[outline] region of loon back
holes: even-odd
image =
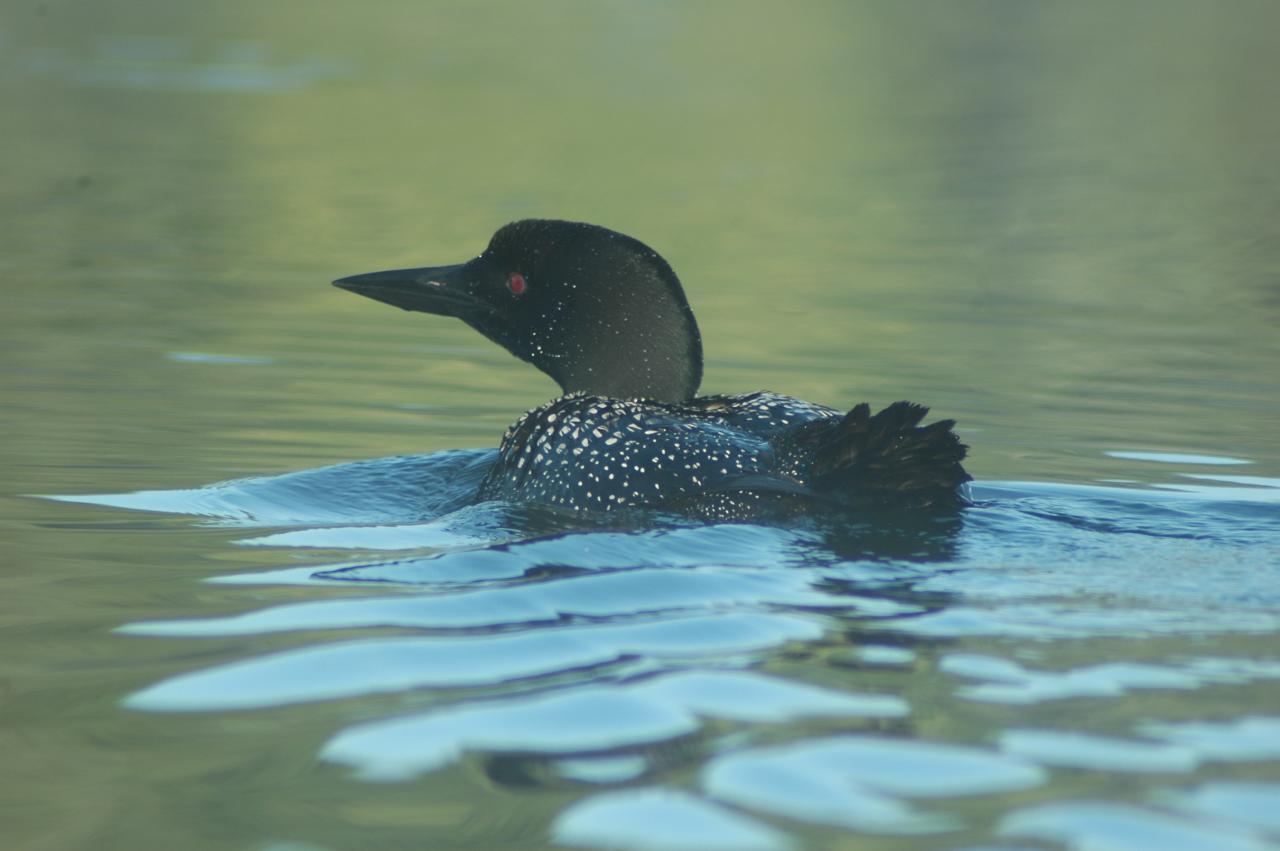
[[[960,464],[966,451],[947,420],[919,427],[928,408],[900,401],[873,416],[865,403],[847,413],[772,393],[695,397],[702,373],[701,337],[677,276],[658,254],[637,240],[591,224],[527,219],[498,229],[484,252],[466,264],[355,275],[335,281],[335,285],[400,308],[457,317],[554,378],[565,395],[523,416],[504,436],[498,461],[482,484],[479,497],[538,502],[575,509],[613,510],[622,507],[658,507],[723,518],[755,516],[765,504],[901,505],[910,507],[961,504],[958,488],[971,479]]]
[[[712,519],[750,519],[775,510],[820,506],[846,508],[954,506],[964,504],[958,490],[969,478],[959,463],[966,451],[945,420],[920,429],[916,426],[928,409],[900,401],[872,417],[864,404],[843,416],[837,410],[764,392],[738,396],[701,397],[685,403],[663,404],[570,393],[524,415],[504,436],[498,460],[481,486],[480,498],[544,503],[570,509],[603,511],[639,507],[673,510]]]

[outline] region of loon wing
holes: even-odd
[[[929,408],[901,400],[872,415],[866,402],[855,406],[844,418],[807,424],[802,440],[814,450],[811,481],[814,489],[843,503],[899,506],[964,505],[966,501],[959,488],[973,478],[960,466],[968,450],[953,431],[954,420],[941,420],[925,426],[919,425]]]

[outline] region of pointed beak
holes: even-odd
[[[334,285],[363,296],[407,310],[459,317],[492,311],[493,308],[470,293],[466,280],[467,263],[459,265],[382,271],[355,275],[335,280]]]

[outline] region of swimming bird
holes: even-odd
[[[909,402],[896,402],[873,415],[865,402],[846,412],[771,392],[697,397],[703,367],[701,335],[680,281],[663,257],[642,242],[598,225],[531,218],[500,227],[481,254],[462,264],[359,274],[334,281],[336,286],[403,309],[456,317],[557,381],[563,395],[521,416],[503,435],[497,460],[481,484],[477,498],[538,503],[586,512],[651,507],[715,519],[751,518],[777,508],[796,509],[957,506],[965,504],[963,485],[971,479],[960,464],[968,450],[954,433],[952,419],[919,426],[929,409]]]

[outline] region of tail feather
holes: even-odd
[[[918,425],[929,411],[928,407],[900,400],[873,415],[865,402],[856,406],[842,419],[809,424],[808,434],[797,436],[814,450],[810,483],[813,489],[840,501],[861,505],[893,505],[897,506],[960,505],[967,502],[959,489],[972,478],[960,464],[968,450],[953,431],[954,420],[941,420],[925,426]]]

